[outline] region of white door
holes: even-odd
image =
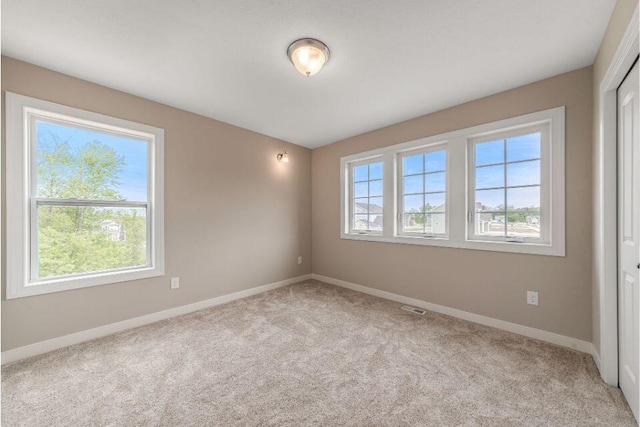
[[[639,352],[640,328],[639,302],[640,298],[639,285],[640,259],[640,191],[639,82],[638,62],[636,63],[618,90],[618,246],[618,319],[619,341],[619,384],[637,420],[640,403],[640,356]]]

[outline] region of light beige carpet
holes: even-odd
[[[303,426],[310,425],[333,426],[632,426],[636,424],[619,390],[603,384],[589,355],[430,312],[421,317],[401,310],[398,303],[311,281],[56,351],[7,366],[2,371],[2,406],[3,426]]]

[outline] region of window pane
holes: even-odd
[[[353,230],[364,231],[368,230],[367,229],[368,221],[368,216],[366,215],[355,215],[354,218],[353,226]]]
[[[476,234],[486,236],[505,236],[505,215],[497,213],[485,213],[479,212],[475,214],[475,220]]]
[[[404,196],[404,212],[407,213],[422,212],[423,208],[423,195],[412,195],[410,196]]]
[[[510,211],[523,210],[533,210],[537,211],[540,210],[540,186],[530,187],[507,189],[507,198],[508,208]]]
[[[507,235],[515,237],[540,238],[540,212],[510,212],[507,216],[508,220],[507,227]]]
[[[354,178],[354,182],[368,181],[368,165],[361,165],[359,166],[355,166],[353,169]]]
[[[406,168],[408,163],[411,173],[417,173],[419,175],[404,177],[404,212],[402,230],[408,232],[424,233],[426,216],[421,214],[409,215],[420,212],[439,212],[444,213],[446,200],[446,149],[429,152],[423,154],[417,154],[404,159]],[[442,226],[443,222],[438,220],[438,227]],[[424,169],[418,161],[423,161]],[[433,220],[430,215],[428,221]],[[405,174],[409,173],[405,169]]]
[[[380,196],[376,198],[370,198],[369,201],[369,213],[372,214],[379,214],[381,215],[383,211],[383,200]]]
[[[403,232],[412,232],[423,233],[424,218],[424,214],[405,214],[403,217]]]
[[[446,213],[432,213],[425,215],[425,233],[438,234],[446,234]]]
[[[446,150],[440,150],[425,154],[425,172],[429,172],[442,171],[446,170]]]
[[[476,168],[475,173],[476,189],[490,188],[503,187],[505,186],[504,173],[504,165],[499,165],[495,166],[489,166]]]
[[[354,197],[356,198],[363,197],[367,197],[368,195],[368,184],[365,180],[365,182],[356,182],[354,185]]]
[[[383,189],[382,180],[378,180],[374,181],[370,181],[369,186],[369,196],[382,196],[383,192]]]
[[[422,193],[424,191],[423,186],[424,175],[415,175],[413,176],[409,176],[404,178],[404,194]]]
[[[424,173],[423,166],[423,154],[418,155],[409,156],[403,158],[403,174],[406,175]]]
[[[445,211],[446,195],[443,193],[437,193],[433,194],[425,194],[425,211],[432,211],[443,212]]]
[[[541,134],[539,132],[530,134],[513,137],[507,140],[507,161],[510,162],[523,160],[536,159],[540,158],[540,145]]]
[[[476,191],[475,196],[476,206],[476,210],[489,211],[497,211],[504,210],[505,206],[505,201],[504,199],[505,195],[504,190],[501,189],[497,190],[480,190]]]
[[[374,231],[382,231],[383,225],[383,215],[381,214],[374,214],[369,216],[369,230]]]
[[[362,198],[360,199],[354,199],[354,214],[365,213],[365,215],[368,211],[368,202],[369,204],[368,198]]]
[[[475,162],[476,166],[500,163],[504,163],[504,140],[498,140],[479,143],[475,144]]]
[[[148,144],[146,140],[114,135],[92,129],[55,123],[41,120],[36,120],[36,128],[37,196],[48,198],[72,198],[98,200],[120,200],[147,201]]]
[[[535,160],[533,161],[529,161],[510,164],[507,165],[507,182],[508,186],[536,185],[540,183],[540,160]]]
[[[381,162],[375,162],[377,163],[373,163],[369,164],[369,180],[381,180],[383,177],[383,163]]]
[[[49,278],[69,275],[135,267],[147,265],[146,252],[146,208],[114,208],[58,206],[42,206],[38,207],[38,226],[37,230],[38,246],[38,273],[40,278]]]
[[[378,161],[353,167],[353,195],[353,206],[351,212],[352,217],[351,222],[352,223],[351,230],[356,231],[381,231],[383,224],[382,220],[383,208],[383,163]]]
[[[431,192],[446,191],[446,172],[442,172],[440,173],[434,173],[425,175],[425,192]]]

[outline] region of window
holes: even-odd
[[[437,147],[426,151],[412,152],[401,154],[401,160],[402,192],[400,214],[401,221],[400,228],[402,234],[411,235],[420,235],[428,237],[447,236],[447,178],[446,173],[447,153],[446,148]]]
[[[380,233],[383,229],[383,164],[380,160],[371,162],[357,163],[350,165],[351,189],[350,193],[351,197],[350,209],[351,215],[351,231],[357,233]]]
[[[541,214],[547,214],[541,207],[550,205],[545,200],[549,190],[540,178],[548,176],[548,171],[542,172],[542,165],[547,163],[542,160],[542,153],[546,152],[548,126],[544,126],[515,131],[504,135],[494,135],[489,138],[472,141],[470,149],[473,154],[473,167],[470,173],[472,187],[474,191],[470,193],[470,205],[474,207],[474,225],[469,236],[473,239],[519,242],[544,242],[548,239],[541,233],[548,219]]]
[[[341,161],[341,237],[347,239],[462,248],[544,255],[565,256],[564,182],[564,106],[552,109],[343,157]],[[379,219],[379,228],[371,225],[372,211]],[[373,195],[369,191],[374,180],[380,190]],[[373,179],[369,169],[373,163],[378,172]],[[373,212],[371,200],[374,196],[377,208]]]
[[[163,210],[162,206],[163,130],[13,94],[7,92],[7,181],[15,184],[7,188],[8,266],[7,298],[12,298],[163,275]]]

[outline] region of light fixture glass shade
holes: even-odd
[[[315,39],[306,38],[295,41],[288,48],[288,55],[295,68],[302,74],[308,77],[318,73],[329,60],[329,50],[327,46],[320,41]]]
[[[286,150],[282,153],[277,154],[277,158],[278,162],[283,163],[289,163],[289,159]]]

